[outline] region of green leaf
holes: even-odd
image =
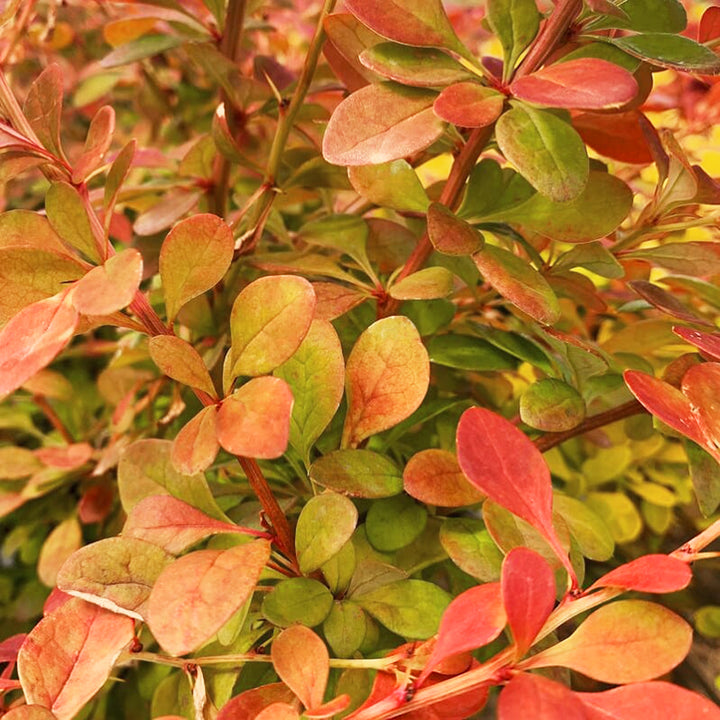
[[[588,494],[587,505],[606,522],[616,543],[621,544],[636,540],[642,531],[642,520],[633,502],[624,493],[606,492],[593,492]]]
[[[365,526],[368,539],[375,548],[382,552],[392,552],[408,545],[421,534],[425,527],[427,519],[427,511],[424,505],[419,504],[412,498],[402,493],[393,497],[374,501],[367,514]]]
[[[503,555],[489,534],[482,522],[474,518],[458,518],[452,517],[446,519],[440,529],[440,542],[452,561],[462,570],[482,582],[492,582],[500,579]]]
[[[118,67],[159,54],[176,47],[186,42],[185,38],[168,34],[148,34],[118,47],[102,59],[100,64],[104,68]]]
[[[309,473],[312,480],[322,486],[347,495],[368,498],[379,498],[392,496],[402,492],[403,486],[402,474],[395,464],[381,454],[362,449],[338,450],[316,460],[310,468]]]
[[[553,266],[553,271],[556,271],[581,267],[605,278],[616,279],[624,276],[625,272],[623,267],[609,251],[599,241],[592,241],[577,246],[559,256]]]
[[[542,194],[557,202],[573,200],[583,192],[588,181],[589,162],[584,143],[570,124],[551,112],[516,103],[512,109],[501,116],[496,125],[496,139],[503,154],[517,169],[526,180]]]
[[[363,218],[353,215],[332,215],[307,223],[301,229],[299,235],[302,240],[309,243],[338,251],[351,257],[365,270],[366,274],[372,276],[372,269],[367,253],[366,246],[369,234],[368,226]]]
[[[546,378],[538,381],[529,386],[521,396],[519,409],[521,420],[533,428],[549,432],[561,432],[569,430],[577,426],[585,417],[586,412],[585,403],[582,397],[575,388],[562,381],[551,378]]]
[[[632,55],[655,65],[687,72],[696,72],[706,74],[715,74],[720,73],[720,58],[709,48],[683,36],[656,32],[629,36],[613,39],[611,43]]]
[[[369,592],[353,597],[355,602],[391,631],[408,639],[426,639],[437,632],[442,614],[451,600],[451,596],[436,585],[420,580],[408,579],[387,584]]]
[[[405,160],[401,159],[392,162],[375,165],[362,165],[348,168],[348,177],[354,189],[367,200],[380,206],[400,211],[424,213],[427,209],[429,201],[415,170]]]
[[[707,517],[714,513],[720,503],[720,466],[717,462],[709,453],[693,442],[687,440],[685,444],[692,484],[699,507],[704,516]]]
[[[296,546],[299,566],[302,573],[307,575],[320,568],[339,552],[352,535],[356,527],[358,514],[353,502],[341,494],[329,492],[311,498],[301,511],[296,528]]]
[[[575,498],[560,494],[555,494],[553,502],[554,510],[563,518],[573,538],[577,543],[583,555],[591,560],[599,562],[606,562],[612,558],[615,547],[615,543],[608,527],[601,517],[589,508],[586,504]]]
[[[706,637],[712,638],[716,638],[720,637],[720,607],[715,605],[707,605],[700,608],[695,612],[694,621],[697,631]]]
[[[427,344],[430,359],[432,363],[458,369],[483,372],[499,370],[514,369],[518,364],[512,356],[504,352],[485,340],[469,335],[451,334],[433,336]]]
[[[362,609],[353,602],[344,601],[340,602],[336,601],[323,624],[323,632],[327,641],[336,657],[345,658],[353,657],[365,638],[366,630],[366,616]]]
[[[488,0],[486,8],[488,22],[493,32],[497,35],[503,49],[505,76],[509,76],[522,52],[526,49],[535,37],[539,28],[540,15],[534,0]]]
[[[453,274],[445,268],[440,266],[436,266],[422,269],[407,276],[393,285],[389,289],[389,296],[399,300],[427,300],[443,298],[449,295],[453,291],[454,278]]]
[[[48,219],[53,229],[62,240],[72,247],[77,249],[90,259],[98,263],[102,262],[97,243],[82,199],[76,189],[68,183],[62,182],[54,182],[50,187],[46,195],[45,206]]]
[[[333,605],[333,597],[328,588],[316,580],[305,578],[292,578],[280,582],[264,599],[262,605],[262,614],[270,622],[281,627],[287,627],[295,623],[299,623],[308,627],[314,627],[322,623],[327,617]]]
[[[321,571],[328,586],[334,594],[345,592],[350,584],[354,574],[356,566],[356,556],[355,547],[351,539],[331,558],[321,567]]]
[[[687,16],[683,5],[677,0],[625,0],[619,6],[624,16],[607,15],[592,24],[592,29],[619,28],[628,29],[638,32],[653,32],[677,34],[683,31],[687,24]]]

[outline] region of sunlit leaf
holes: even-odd
[[[481,521],[473,518],[448,518],[441,527],[439,536],[440,542],[452,561],[463,571],[483,582],[490,582],[500,579],[503,556]]]
[[[485,496],[468,482],[460,467],[454,454],[448,451],[436,449],[428,449],[415,454],[408,462],[403,472],[404,489],[409,495],[426,504],[447,507],[459,507],[479,503]]]
[[[151,358],[164,374],[185,385],[202,390],[215,399],[217,394],[204,361],[194,347],[184,340],[172,335],[157,335],[149,339],[148,347]]]
[[[142,276],[143,263],[141,254],[135,248],[128,248],[111,257],[101,266],[94,268],[77,283],[73,296],[73,304],[78,312],[85,315],[108,315],[129,305],[138,289]]]
[[[255,716],[256,720],[300,720],[300,716],[297,710],[291,705],[287,703],[273,703],[262,710],[259,714]]]
[[[212,637],[251,595],[262,571],[270,556],[270,542],[259,541],[232,547],[227,550],[202,550],[185,555],[165,568],[152,589],[148,603],[148,625],[153,634],[163,648],[172,655],[183,655],[195,650]]]
[[[487,19],[491,29],[498,38],[502,46],[505,66],[508,70],[512,70],[521,54],[534,38],[538,31],[540,16],[534,0],[489,0],[487,4]]]
[[[310,578],[291,578],[280,582],[275,587],[264,599],[262,605],[262,615],[272,623],[281,627],[287,627],[297,622],[308,627],[314,627],[321,624],[329,614],[334,600],[332,595],[326,586],[318,581]]]
[[[330,66],[351,93],[367,84],[380,80],[376,74],[361,64],[360,57],[363,51],[380,43],[382,38],[364,25],[351,14],[346,13],[334,13],[324,18],[323,25],[327,39],[322,50]]]
[[[520,415],[523,422],[534,428],[549,432],[560,432],[569,430],[580,424],[584,418],[586,410],[584,400],[575,388],[562,381],[551,378],[546,378],[531,384],[522,395],[520,401]]]
[[[706,439],[704,445],[707,448],[717,449],[720,445],[720,413],[716,403],[709,399],[717,397],[720,386],[720,363],[708,362],[690,367],[684,375],[682,381],[682,392],[688,400],[695,416]]]
[[[22,209],[13,209],[0,214],[0,247],[27,247],[67,255],[67,249],[48,221],[47,217],[36,212]]]
[[[23,112],[33,130],[46,148],[58,158],[64,158],[60,138],[60,132],[63,96],[63,72],[59,64],[51,62],[35,80],[30,87],[23,106]]]
[[[434,112],[442,119],[446,121],[462,127],[485,127],[495,122],[502,112],[505,100],[504,96],[495,89],[483,86],[478,83],[468,81],[450,85],[442,90],[433,105]]]
[[[313,481],[324,487],[352,496],[368,498],[377,498],[393,496],[401,492],[404,486],[401,473],[395,464],[385,456],[365,449],[336,450],[318,459],[310,466],[309,474]]]
[[[539,675],[525,673],[521,673],[514,676],[503,689],[498,700],[498,720],[524,720],[529,717],[539,720],[587,720],[586,710],[576,695],[566,686]]]
[[[428,198],[416,173],[406,160],[400,159],[392,162],[377,164],[355,166],[348,168],[348,177],[353,187],[359,195],[373,203],[400,211],[417,212],[425,212],[429,202]]]
[[[720,272],[720,250],[714,242],[692,242],[667,243],[651,248],[642,248],[628,253],[627,257],[650,261],[654,264],[675,273],[693,276],[704,276],[713,275]]]
[[[70,516],[57,525],[48,536],[43,544],[37,563],[37,575],[41,582],[51,588],[55,586],[59,570],[63,564],[82,544],[82,530],[76,516]]]
[[[672,556],[657,554],[646,555],[624,564],[605,574],[591,586],[589,590],[605,587],[618,587],[628,590],[652,593],[669,593],[683,589],[688,585],[692,577],[692,573],[688,564]]]
[[[205,471],[213,462],[219,450],[219,443],[217,439],[217,417],[218,411],[216,406],[212,405],[204,408],[181,429],[176,436],[172,446],[171,459],[173,465],[181,474],[192,475]]]
[[[425,528],[428,513],[426,508],[405,494],[399,494],[393,497],[376,500],[370,507],[365,518],[365,530],[367,538],[373,547],[382,552],[393,552],[407,546],[420,536]]]
[[[99,263],[103,261],[98,248],[97,239],[93,231],[83,200],[77,190],[70,184],[63,182],[55,182],[50,185],[45,198],[45,207],[48,220],[54,231],[65,243],[81,252],[92,261]]]
[[[623,113],[585,113],[574,116],[572,120],[573,125],[585,142],[598,153],[607,157],[629,163],[646,164],[653,162],[653,156],[642,128],[640,111],[630,110]]]
[[[477,252],[482,248],[484,240],[481,234],[476,231],[473,227],[459,218],[444,206],[438,203],[432,203],[427,210],[427,229],[428,235],[435,249],[439,252],[450,255],[467,255]]]
[[[256,717],[263,709],[277,702],[291,702],[295,697],[294,693],[283,683],[272,683],[247,690],[234,697],[225,704],[218,713],[217,720],[245,720]]]
[[[669,33],[652,32],[612,39],[613,44],[632,55],[656,65],[688,72],[697,72],[707,74],[715,74],[720,72],[720,58],[709,48],[686,37]]]

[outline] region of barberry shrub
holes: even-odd
[[[0,171],[5,190],[0,235],[0,499],[3,574],[0,578],[0,712],[10,720],[120,719],[291,720],[298,718],[568,720],[720,719],[713,683],[720,670],[707,651],[720,633],[720,607],[713,604],[712,543],[720,534],[720,332],[717,143],[720,7],[676,0],[500,0],[440,4],[442,0],[271,0],[5,1],[0,12]]]

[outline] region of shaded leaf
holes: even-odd
[[[498,720],[524,720],[529,717],[539,720],[588,720],[585,708],[575,693],[565,686],[539,675],[521,673],[514,676],[501,692],[498,702]]]
[[[168,320],[172,322],[180,309],[186,302],[215,286],[222,278],[230,265],[234,249],[234,240],[232,232],[222,219],[212,214],[197,214],[178,223],[168,234],[161,247],[159,262],[159,269],[165,296]]]
[[[258,377],[252,379],[223,401],[218,412],[216,422],[217,438],[220,445],[229,452],[240,456],[268,459],[280,457],[287,449],[293,400],[292,392],[286,382],[280,378],[272,377]]]
[[[56,716],[43,706],[32,704],[30,705],[23,705],[10,709],[3,717],[7,720],[56,720]]]
[[[227,550],[206,550],[190,553],[173,562],[162,571],[152,590],[148,603],[148,625],[153,634],[163,648],[172,655],[182,655],[193,651],[209,640],[246,601],[252,594],[261,572],[270,558],[270,542],[257,540],[251,543],[232,547]]]
[[[292,689],[306,708],[314,708],[322,705],[329,673],[329,654],[324,642],[310,629],[301,625],[296,625],[288,628],[274,639],[271,648],[271,655],[274,668],[281,680]]]
[[[180,36],[168,34],[147,34],[124,44],[112,51],[102,59],[100,64],[104,68],[111,68],[118,67],[159,54],[183,44],[186,40]]]
[[[444,507],[459,507],[479,503],[485,496],[468,482],[460,467],[454,454],[446,450],[428,449],[415,454],[408,462],[403,472],[404,489],[412,497],[428,505],[436,505]]]
[[[283,683],[272,683],[247,690],[229,700],[219,711],[217,720],[245,720],[256,717],[259,712],[276,702],[289,702],[295,699],[294,693]]]
[[[309,627],[314,627],[322,623],[328,615],[333,604],[333,597],[327,587],[316,580],[308,578],[293,578],[279,582],[275,587],[264,599],[262,605],[262,615],[272,623],[281,627],[287,627],[297,622]]]
[[[352,602],[344,601],[336,601],[323,624],[323,634],[336,657],[353,657],[362,644],[366,635],[367,621],[364,611]]]
[[[531,384],[521,396],[519,409],[522,421],[531,427],[548,432],[560,432],[569,430],[580,424],[585,417],[586,410],[584,400],[575,388],[562,381],[551,378],[546,378]]]
[[[381,552],[393,552],[409,545],[424,531],[427,519],[427,509],[422,505],[417,503],[411,498],[404,494],[399,494],[394,497],[376,500],[370,507],[366,515],[365,526],[366,535],[371,545]]]
[[[624,256],[648,261],[675,273],[694,276],[704,276],[713,275],[720,272],[720,250],[715,243],[690,241],[679,243],[665,243],[657,247],[634,250]]]
[[[429,201],[415,170],[403,158],[392,162],[369,165],[361,165],[348,168],[348,177],[355,191],[363,197],[373,203],[400,211],[417,212],[424,213],[428,206]]]
[[[720,416],[717,405],[710,399],[716,397],[720,386],[720,363],[710,362],[691,366],[684,375],[682,381],[682,392],[688,399],[693,412],[706,439],[704,446],[712,451],[720,447]]]
[[[35,451],[35,455],[44,465],[61,469],[72,470],[81,467],[90,460],[93,454],[93,449],[91,445],[84,443],[72,443],[64,446],[39,448]]]
[[[615,545],[612,535],[607,525],[599,515],[594,512],[584,503],[577,499],[556,493],[553,500],[554,510],[560,514],[583,555],[589,559],[601,562],[607,561],[613,556]]]
[[[103,159],[110,146],[115,126],[115,111],[111,106],[107,105],[100,108],[94,116],[90,124],[82,153],[73,166],[72,180],[75,184],[83,181],[102,165]]]
[[[193,191],[189,191],[184,188],[177,188],[168,191],[159,201],[140,214],[133,224],[133,231],[139,235],[153,235],[170,227],[177,221],[196,206],[200,193]],[[192,266],[186,268],[178,267],[181,282],[185,277],[183,270],[192,271]],[[186,220],[192,220],[194,216]],[[201,272],[206,269],[202,268]]]
[[[217,399],[217,394],[204,361],[194,347],[184,340],[172,335],[157,335],[150,338],[148,345],[150,356],[161,371],[173,379],[185,385],[202,390],[212,397]]]
[[[31,631],[20,650],[18,658],[18,672],[27,703],[41,705],[51,710],[58,720],[70,720],[105,683],[118,656],[134,637],[134,622],[131,618],[113,613],[77,598],[72,598],[39,622]]]
[[[427,344],[430,361],[435,364],[466,370],[483,371],[514,369],[518,363],[512,356],[485,340],[471,335],[446,334],[433,336]]]
[[[46,148],[58,158],[64,158],[60,138],[60,131],[63,96],[63,73],[61,67],[56,63],[52,63],[37,77],[30,87],[23,106],[23,113],[27,119],[32,129]]]
[[[709,48],[699,44],[686,37],[669,33],[654,32],[612,39],[613,44],[632,55],[656,65],[681,71],[714,74],[720,72],[720,58]]]
[[[48,536],[43,544],[37,563],[37,576],[43,584],[51,588],[55,586],[58,573],[61,567],[68,557],[72,555],[82,544],[82,530],[77,519],[74,515],[67,518],[57,525]]]
[[[205,471],[213,462],[219,450],[219,443],[217,439],[217,406],[212,405],[204,408],[181,429],[173,442],[171,454],[171,461],[173,465],[181,474],[192,475]]]
[[[85,315],[109,315],[128,306],[133,299],[142,278],[143,262],[141,254],[135,248],[128,248],[111,257],[101,266],[94,268],[79,281],[72,296],[74,305],[77,311]]]
[[[427,232],[435,250],[444,254],[453,255],[467,255],[475,253],[482,248],[484,241],[483,236],[470,225],[459,218],[446,207],[438,203],[432,203],[427,210]]]
[[[365,438],[389,428],[403,420],[418,408],[426,394],[429,382],[429,362],[427,352],[415,327],[407,317],[393,316],[375,322],[360,335],[349,356],[346,368],[346,384],[348,400],[348,409],[343,430],[343,445],[355,446]]]
[[[483,582],[490,582],[500,579],[503,556],[481,521],[473,518],[448,518],[441,527],[439,536],[440,542],[452,561],[463,571]]]
[[[628,283],[638,294],[651,305],[663,312],[678,319],[688,322],[706,325],[710,326],[710,323],[691,310],[681,302],[671,293],[652,283],[642,280],[635,280]]]
[[[81,196],[75,188],[66,182],[53,182],[47,192],[45,200],[45,208],[48,220],[54,231],[65,243],[81,252],[88,258],[97,263],[103,262],[98,246],[98,242],[95,236]]]
[[[422,269],[403,278],[389,288],[389,296],[399,300],[425,300],[442,298],[447,296],[452,292],[454,281],[454,276],[449,270],[440,266],[435,266]]]
[[[483,86],[476,82],[467,81],[450,85],[444,88],[435,100],[433,108],[437,116],[446,121],[461,127],[483,127],[488,126],[495,122],[501,114],[505,103],[505,96],[496,90],[488,87]]]
[[[715,459],[707,452],[693,442],[687,442],[686,447],[691,480],[700,511],[707,517],[712,514],[720,504],[720,467]]]
[[[553,271],[581,267],[605,278],[614,279],[624,276],[625,270],[612,253],[608,250],[598,241],[592,241],[574,247],[570,250],[560,255],[553,265]]]
[[[628,590],[652,593],[669,593],[683,589],[688,585],[692,577],[692,573],[688,564],[672,556],[657,554],[646,555],[624,564],[604,575],[591,586],[588,591],[604,587],[618,587]]]
[[[622,113],[585,113],[574,116],[572,120],[573,125],[585,143],[601,155],[625,162],[639,164],[647,164],[653,162],[653,155],[649,147],[641,122],[643,117],[638,110],[630,110]]]
[[[145,618],[147,601],[152,586],[160,573],[173,558],[161,548],[154,544],[130,537],[112,537],[89,544],[73,553],[62,566],[57,578],[58,588],[69,594],[112,611],[141,620]]]
[[[359,57],[363,51],[380,43],[383,39],[361,23],[351,13],[334,13],[324,18],[323,25],[327,39],[323,47],[323,52],[330,66],[341,81],[352,92],[379,79],[377,75],[362,65]]]
[[[335,451],[317,459],[310,467],[309,474],[312,480],[322,486],[347,495],[368,498],[379,498],[392,496],[402,492],[403,486],[402,476],[397,466],[382,454],[363,449],[352,449]]]

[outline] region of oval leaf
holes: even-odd
[[[529,716],[535,720],[588,720],[585,708],[577,696],[567,687],[542,676],[525,673],[521,673],[514,676],[501,692],[498,702],[498,720],[526,720]]]
[[[399,300],[416,300],[444,298],[452,292],[454,281],[453,274],[444,267],[435,266],[422,269],[407,276],[389,288],[389,296]]]
[[[258,713],[274,703],[281,702],[292,702],[295,698],[294,694],[284,683],[270,683],[241,693],[230,700],[223,706],[217,716],[217,720],[245,720],[256,717]]]
[[[697,72],[705,74],[717,74],[720,70],[720,58],[708,47],[701,45],[686,37],[669,33],[644,33],[613,39],[613,44],[631,55],[647,61],[654,65],[689,72]]]
[[[318,581],[310,578],[292,578],[280,582],[275,587],[264,599],[262,605],[262,615],[272,623],[281,627],[287,627],[296,623],[309,627],[314,627],[322,623],[330,612],[334,599],[328,588]]]
[[[531,427],[548,432],[560,432],[569,430],[580,424],[585,417],[586,408],[584,400],[575,388],[562,381],[551,378],[545,378],[534,383],[522,394],[519,407],[521,420]]]
[[[421,183],[415,171],[407,161],[401,159],[381,164],[356,166],[348,168],[348,177],[353,187],[359,195],[373,203],[400,211],[424,213],[428,206],[429,201]]]
[[[692,573],[688,564],[674,557],[658,554],[644,556],[623,565],[604,575],[591,586],[588,591],[604,587],[618,587],[628,590],[652,593],[669,593],[683,589],[688,585],[692,577]]]
[[[187,554],[166,567],[154,585],[148,603],[148,624],[153,634],[163,648],[172,655],[182,655],[193,651],[209,640],[246,601],[251,595],[262,571],[270,557],[270,542],[256,541],[224,550],[204,550]]]
[[[217,439],[217,406],[212,405],[204,408],[181,429],[173,442],[171,454],[171,462],[177,471],[186,475],[192,475],[203,472],[212,464],[219,450],[219,443]]]
[[[720,387],[720,363],[709,362],[691,366],[684,375],[682,381],[682,391],[688,400],[706,439],[704,446],[716,448],[720,447],[720,410],[711,399],[717,397]]]
[[[485,496],[468,482],[460,467],[454,454],[446,450],[428,449],[415,454],[408,462],[403,473],[404,490],[412,497],[426,504],[447,507],[459,507],[479,503]]]
[[[460,82],[444,88],[433,104],[433,109],[437,116],[446,121],[461,127],[485,127],[495,122],[501,114],[504,106],[505,96],[491,88],[483,86],[475,82]]]
[[[103,260],[100,254],[98,247],[83,200],[77,190],[69,184],[64,182],[53,182],[50,187],[45,197],[45,208],[48,220],[54,231],[65,243],[81,252],[89,259],[100,264]]]
[[[397,467],[385,456],[365,449],[337,450],[317,459],[310,467],[309,474],[313,481],[324,487],[352,496],[368,498],[380,498],[393,496],[403,491],[403,482],[401,474]]]
[[[191,387],[199,389],[207,393],[213,398],[217,398],[217,394],[204,361],[194,347],[184,340],[172,335],[156,335],[149,340],[149,353],[154,362],[163,373],[175,380]]]
[[[720,360],[720,334],[716,333],[709,333],[685,327],[674,327],[673,332],[687,342],[693,345],[710,357]]]
[[[456,216],[446,207],[438,203],[432,203],[427,211],[427,232],[433,247],[439,252],[449,255],[467,255],[472,254],[480,250],[484,243],[483,236],[470,225]]]
[[[73,296],[73,303],[77,311],[85,315],[108,315],[129,306],[139,286],[142,276],[143,263],[141,254],[135,248],[128,248],[110,258],[101,266],[94,268],[77,283]]]

